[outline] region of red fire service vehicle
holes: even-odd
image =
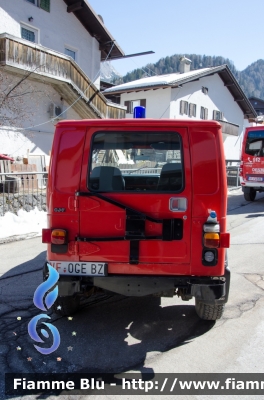
[[[57,124],[52,148],[47,191],[48,229],[43,229],[43,242],[48,244],[47,261],[44,267],[44,280],[48,277],[48,263],[61,274],[58,283],[59,295],[52,310],[63,316],[77,311],[82,295],[92,295],[98,288],[127,296],[180,296],[184,301],[195,297],[195,306],[198,316],[203,319],[214,320],[220,318],[228,298],[230,274],[227,264],[226,250],[229,246],[229,235],[226,231],[227,189],[225,163],[220,123],[213,121],[131,119],[114,120],[97,120],[63,121]]]
[[[240,176],[240,181],[244,195],[245,199],[248,201],[254,201],[256,196],[257,191],[261,192],[264,191],[264,126],[258,126],[246,128],[243,140],[241,155]]]

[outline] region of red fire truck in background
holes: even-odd
[[[258,126],[246,128],[243,140],[241,155],[240,176],[240,181],[244,195],[245,199],[248,201],[254,201],[256,196],[257,191],[261,192],[264,191],[264,126]]]
[[[198,316],[203,319],[212,320],[220,318],[228,298],[230,274],[227,264],[226,250],[229,246],[229,234],[226,230],[227,194],[225,162],[220,123],[212,121],[131,119],[115,120],[98,120],[64,121],[57,123],[52,149],[47,192],[48,228],[43,230],[43,242],[47,243],[47,262],[44,267],[44,280],[48,275],[48,263],[59,272],[59,296],[53,308],[58,314],[67,315],[77,311],[82,295],[92,295],[98,288],[128,296],[180,296],[184,301],[195,297],[195,306]]]

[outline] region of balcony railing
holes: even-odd
[[[32,71],[32,78],[41,80],[43,76],[47,77],[52,85],[56,87],[57,92],[71,105],[77,98],[81,96],[80,100],[75,103],[73,107],[78,114],[83,118],[113,118],[117,119],[121,118],[125,118],[125,108],[108,100],[101,94],[97,88],[85,74],[73,59],[63,54],[20,38],[5,33],[0,35],[0,65],[3,65],[17,73],[22,73],[25,71]]]
[[[225,134],[236,136],[240,135],[239,134],[239,125],[232,123],[221,120],[217,121],[221,124],[222,128],[222,133]]]

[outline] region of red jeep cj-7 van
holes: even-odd
[[[81,296],[92,294],[98,288],[128,296],[179,296],[184,300],[195,298],[196,310],[200,318],[212,320],[220,318],[228,298],[230,274],[227,264],[226,250],[229,246],[229,235],[226,231],[226,215],[227,193],[225,162],[220,124],[212,121],[130,119],[116,120],[102,120],[63,121],[57,124],[51,156],[47,193],[48,229],[43,229],[43,242],[48,243],[47,261],[44,267],[44,280],[48,275],[48,263],[59,272],[59,296],[53,308],[55,312],[66,316],[78,309]]]

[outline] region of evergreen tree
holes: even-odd
[[[184,56],[192,61],[191,66],[191,70],[218,66],[226,64],[229,68],[239,83],[242,89],[248,97],[253,96],[264,99],[264,60],[260,59],[250,65],[244,71],[239,71],[235,68],[234,63],[230,59],[219,56],[212,56],[192,54],[185,54]],[[116,84],[124,83],[139,79],[148,76],[168,74],[179,72],[180,59],[183,55],[183,54],[175,54],[173,56],[162,58],[155,63],[148,64],[141,68],[136,69],[128,73],[122,78],[112,82]]]

